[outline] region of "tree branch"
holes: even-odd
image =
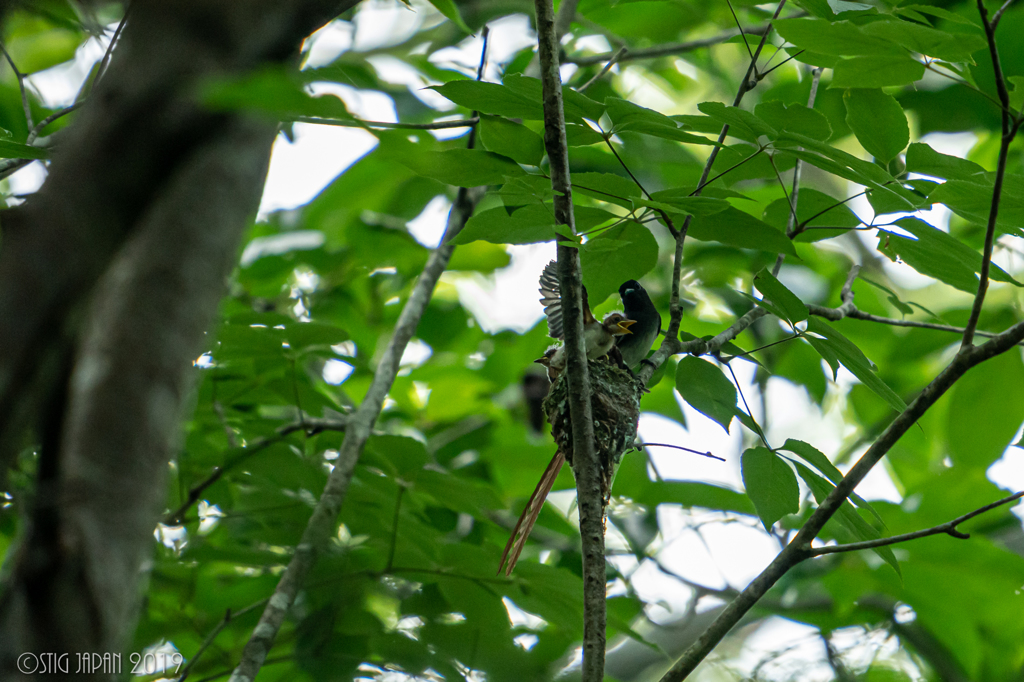
[[[30,104],[27,91],[24,83],[26,76],[17,67],[2,42],[0,42],[0,49],[13,71],[19,86],[23,111],[26,120],[27,126],[31,131],[33,125],[33,121]]]
[[[670,301],[670,324],[663,341],[657,350],[641,368],[638,374],[640,381],[645,385],[649,382],[654,372],[670,357],[678,353],[688,352],[701,354],[717,350],[725,341],[720,341],[717,348],[710,350],[717,337],[709,342],[699,339],[685,343],[681,342],[678,337],[683,311],[680,301],[680,282],[684,243],[692,217],[688,215],[681,226],[675,234],[676,246],[673,264],[673,277]],[[733,106],[738,106],[746,92],[756,86],[757,81],[750,78],[756,69],[756,63],[770,33],[771,23],[765,25],[763,32],[747,29],[745,33],[761,33],[761,39],[750,63],[744,78],[734,99]],[[716,145],[710,153],[693,196],[699,196],[701,187],[705,185],[714,163],[728,133],[729,125],[725,124],[721,129]],[[757,316],[746,320],[748,313],[735,324],[744,323],[743,327],[727,340],[732,338],[764,313],[763,309],[755,308],[751,312],[762,310]],[[787,0],[780,0],[773,17],[773,21],[779,16]],[[724,40],[740,34],[734,31]]]
[[[896,544],[923,537],[940,534],[947,534],[959,539],[970,539],[970,534],[959,531],[956,526],[976,516],[1008,503],[1024,497],[1024,492],[1020,492],[975,510],[950,521],[930,528],[886,538],[881,538],[869,541],[811,548],[808,552],[811,557],[815,557],[830,554],[863,550]]]
[[[1001,141],[986,232],[978,289],[964,334],[961,348],[966,349],[973,344],[975,331],[981,315],[984,300],[989,283],[989,274],[993,249],[998,212],[1010,145],[1020,125],[1020,120],[1011,119],[1009,97],[995,39],[996,21],[990,22],[983,0],[976,1],[985,32],[991,58],[993,62],[994,75],[1000,103],[1002,132]]]
[[[599,682],[603,681],[606,634],[606,567],[604,547],[603,471],[596,453],[591,401],[592,393],[583,332],[582,287],[578,247],[558,244],[558,269],[567,364],[566,368],[573,448],[572,465],[577,486],[583,559],[584,607],[584,626],[582,682]],[[559,47],[552,0],[535,0],[535,5],[544,111],[544,142],[549,160],[556,222],[576,234],[571,195],[571,184],[558,57]]]
[[[462,187],[458,193],[449,215],[447,228],[439,246],[431,253],[398,319],[392,338],[384,352],[364,399],[349,419],[336,463],[291,559],[243,651],[238,664],[232,673],[229,682],[252,682],[264,663],[287,614],[313,566],[319,553],[327,546],[355,471],[355,467],[400,367],[400,361],[437,284],[455,249],[451,241],[471,216],[480,192]],[[481,60],[486,56],[487,45],[485,40]]]
[[[435,287],[454,250],[453,244],[445,243],[432,252],[397,322],[394,334],[384,353],[367,394],[357,410],[349,418],[336,464],[293,555],[242,654],[238,665],[231,676],[230,682],[251,682],[264,662],[288,611],[320,552],[327,545],[346,495],[359,457],[383,406],[385,397],[397,375],[402,354],[412,336]],[[472,213],[473,204],[464,188],[453,206],[449,219],[449,229],[463,225]]]
[[[582,85],[575,89],[582,93],[602,77],[629,52],[628,47],[624,46],[617,50],[613,55],[599,72]]]
[[[430,123],[413,123],[370,121],[355,119],[340,119],[306,116],[295,116],[288,119],[291,121],[311,124],[374,129],[436,130],[469,127],[475,126],[479,121],[479,117],[475,116],[465,119],[446,121],[438,121]]]
[[[756,577],[738,597],[727,605],[712,624],[662,678],[662,682],[682,682],[754,605],[787,571],[811,555],[811,542],[871,469],[931,406],[935,404],[950,387],[971,368],[1008,350],[1024,339],[1024,321],[1011,327],[981,346],[973,346],[959,352],[952,361],[885,430],[818,507],[794,538],[761,574]]]
[[[211,475],[191,488],[186,498],[177,509],[165,515],[163,522],[166,525],[176,525],[183,523],[185,514],[201,497],[203,492],[219,480],[228,472],[269,446],[282,441],[289,435],[298,431],[304,431],[310,435],[324,431],[344,431],[349,419],[322,419],[305,416],[303,419],[278,427],[274,436],[259,438],[247,446],[234,448],[227,454],[223,465],[215,469]]]
[[[725,42],[741,34],[740,30],[731,30],[709,38],[685,42],[631,50],[617,61],[624,62],[682,54]],[[569,63],[584,66],[594,65],[612,59],[615,53],[609,52],[594,55],[575,57],[566,57],[563,63]],[[759,35],[764,36],[770,29],[770,23],[760,26],[745,28],[743,32],[749,35]]]
[[[554,28],[556,39],[560,40],[562,36],[569,32],[572,23],[575,19],[579,0],[560,0],[558,11],[556,16]]]

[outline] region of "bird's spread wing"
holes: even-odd
[[[565,461],[564,456],[559,450],[552,459],[537,485],[515,527],[506,545],[498,571],[499,575],[504,570],[506,576],[510,576],[514,568],[536,521],[547,497],[552,488]]]
[[[540,301],[543,306],[547,320],[550,337],[557,339],[563,338],[563,325],[559,283],[557,276],[556,261],[551,261],[544,269],[539,279],[541,297]]]
[[[556,261],[551,261],[545,267],[539,279],[541,297],[540,301],[544,308],[549,330],[549,337],[562,340],[564,332],[560,292]],[[582,291],[582,300],[584,320],[585,325],[595,320],[589,307],[587,291],[583,286]]]

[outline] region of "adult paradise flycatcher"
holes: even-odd
[[[505,575],[510,575],[515,566],[546,499],[565,462],[565,454],[560,447],[544,472],[509,538],[502,556],[499,573],[505,568]],[[609,354],[618,339],[629,338],[637,321],[619,312],[609,313],[601,322],[595,318],[589,307],[586,288],[582,292],[584,324],[584,339],[588,360],[594,360]],[[559,339],[563,338],[563,323],[559,288],[555,262],[551,262],[545,268],[540,278],[541,302],[545,307],[550,337]],[[565,347],[550,348],[538,362],[547,366],[550,380],[555,381],[565,368]],[[654,324],[654,334],[651,338],[651,345],[660,325],[660,317],[654,309],[654,320],[647,314],[648,325]],[[640,358],[646,355],[649,345],[643,349]],[[653,310],[653,306],[644,291],[643,295]]]

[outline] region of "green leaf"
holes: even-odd
[[[307,93],[304,85],[296,74],[281,67],[267,67],[261,70],[234,77],[223,77],[205,82],[200,89],[201,102],[214,110],[229,110],[244,109],[261,111],[271,116],[276,120],[289,121],[301,116],[354,120],[341,99],[334,95],[313,96]]]
[[[755,139],[763,135],[773,139],[777,134],[777,130],[754,114],[738,107],[731,107],[719,102],[712,102],[699,103],[698,109],[703,113],[723,124],[727,124],[745,131]]]
[[[980,273],[982,265],[982,255],[948,234],[916,218],[903,218],[896,221],[896,225],[912,234],[917,239],[911,239],[887,230],[880,230],[885,236],[880,238],[880,249],[895,261],[894,253],[920,273],[937,279],[968,293],[977,293],[978,279],[974,273]],[[990,279],[1021,285],[996,264],[990,264]]]
[[[940,153],[925,143],[916,142],[909,145],[906,155],[906,170],[910,173],[917,173],[944,179],[953,179],[979,181],[978,176],[985,172],[983,167],[971,161],[958,157]]]
[[[886,170],[874,163],[861,159],[835,147],[806,136],[791,132],[785,130],[775,141],[776,149],[793,155],[821,169],[846,179],[890,195],[897,201],[902,201],[906,210],[916,209],[921,199],[898,184]]]
[[[312,322],[304,322],[302,323],[289,323],[284,330],[284,337],[292,349],[326,348],[350,339],[349,334],[343,329],[327,324]]]
[[[581,119],[588,119],[596,122],[605,114],[605,105],[591,99],[583,94],[568,86],[562,86],[564,112],[567,120],[573,120],[577,122]],[[543,100],[542,82],[536,78],[531,78],[516,74],[510,74],[503,79],[503,84],[515,93],[540,105]]]
[[[429,86],[451,101],[470,110],[485,114],[531,120],[543,120],[543,111],[541,100],[533,100],[501,84],[470,80],[454,80],[439,86]]]
[[[880,533],[866,521],[854,508],[848,500],[844,500],[838,511],[826,525],[828,530],[834,520],[844,533],[838,538],[846,543],[867,541],[876,539],[880,537]],[[819,505],[824,501],[834,488],[832,484],[800,463],[794,461],[793,463],[801,477],[808,486]],[[901,569],[889,545],[871,549],[882,559],[902,578]]]
[[[464,22],[453,0],[429,0],[430,3],[443,15],[455,24],[461,30],[467,34],[472,34],[473,32]]]
[[[686,402],[703,414],[720,424],[727,432],[737,404],[737,393],[734,385],[717,366],[709,362],[693,356],[685,356],[679,362],[676,369],[676,387]]]
[[[619,205],[629,209],[633,207],[632,197],[642,197],[642,192],[635,182],[626,177],[610,173],[582,172],[572,174],[572,181],[573,191],[594,198]]]
[[[49,153],[46,149],[4,140],[0,140],[0,158],[11,159],[44,159],[49,158]]]
[[[729,209],[732,205],[725,199],[706,196],[691,196],[693,189],[688,187],[658,191],[653,193],[650,200],[634,200],[634,204],[638,206],[645,206],[666,211],[672,213],[681,213],[687,215],[709,215]]]
[[[812,138],[824,141],[830,138],[832,134],[832,129],[824,115],[815,110],[799,104],[785,105],[782,101],[775,100],[757,105],[754,110],[756,116],[778,131],[788,130],[802,134]]]
[[[853,374],[864,384],[896,411],[901,412],[907,408],[905,402],[886,384],[875,373],[873,365],[859,348],[837,330],[815,317],[807,319],[807,330],[824,338],[812,343],[816,349],[823,345]],[[828,361],[828,357],[823,357]]]
[[[847,122],[866,151],[883,162],[887,163],[898,155],[909,143],[909,127],[903,109],[894,98],[878,89],[864,89],[854,88],[846,91],[844,98],[847,111]]]
[[[859,226],[862,222],[847,205],[829,195],[811,188],[801,187],[797,205],[797,225],[806,223],[806,228],[795,237],[796,241],[817,241],[837,236],[845,233],[851,228]],[[764,221],[782,231],[787,229],[791,213],[790,202],[785,198],[778,198],[766,207],[763,217]],[[820,229],[827,227],[838,229]]]
[[[480,241],[469,244],[464,244],[454,252],[448,266],[448,270],[474,271],[487,274],[499,269],[506,267],[510,264],[511,258],[508,252],[500,246]]]
[[[626,222],[609,229],[584,244],[580,252],[583,282],[587,288],[591,307],[596,306],[616,291],[624,281],[632,279],[638,280],[655,268],[658,258],[658,243],[648,228],[633,222]],[[601,248],[603,244],[610,244],[612,248]]]
[[[795,453],[818,470],[823,475],[836,485],[843,479],[843,475],[825,455],[808,443],[793,439],[787,439],[786,443],[778,449]],[[870,504],[854,492],[850,496],[859,507],[867,510],[873,515],[880,525],[884,525],[883,520]]]
[[[1014,86],[1009,95],[1009,101],[1011,109],[1019,111],[1024,104],[1024,76],[1008,76],[1007,79]]]
[[[987,225],[991,207],[994,188],[992,180],[983,176],[978,176],[974,180],[949,180],[938,187],[929,195],[929,200],[946,205],[956,214],[980,225]],[[1024,223],[1024,177],[1007,173],[1004,179],[1004,184],[1000,199],[996,225],[999,233],[1024,236],[1024,232],[1021,228]]]
[[[632,132],[646,134],[681,142],[710,145],[715,143],[703,137],[684,131],[675,120],[653,110],[637,105],[625,100],[610,97],[605,100],[608,114],[614,124],[611,132],[615,133]]]
[[[390,472],[395,476],[411,480],[415,478],[423,468],[430,461],[430,457],[423,443],[415,438],[403,436],[382,434],[371,436],[367,442],[365,450],[368,456],[366,463],[372,463]]]
[[[862,28],[848,21],[833,22],[824,19],[808,18],[778,20],[773,23],[773,28],[786,40],[803,49],[826,55],[862,55],[903,54],[903,50],[891,40],[866,33]]]
[[[793,470],[783,459],[764,447],[756,447],[746,450],[741,457],[741,468],[744,485],[748,495],[751,499],[766,530],[770,532],[773,525],[785,515],[799,512],[799,487]]]
[[[896,293],[890,288],[861,275],[859,279],[883,291],[888,295],[887,300],[904,315],[912,314],[914,310],[912,306],[903,302]]]
[[[1019,352],[1011,351],[995,357],[973,368],[955,384],[950,393],[948,417],[945,421],[948,438],[950,456],[956,466],[987,468],[1002,455],[1012,442],[1024,418],[1020,407],[1024,402],[1024,363]]]
[[[544,143],[540,135],[523,125],[500,117],[482,115],[479,125],[479,132],[481,141],[488,150],[510,158],[519,163],[534,166],[539,166],[545,153]]]
[[[472,187],[503,184],[507,178],[526,175],[525,171],[511,159],[489,151],[464,149],[452,149],[441,151],[417,150],[417,145],[398,135],[381,134],[379,152],[387,160],[401,163],[418,174],[446,184],[462,187]]]
[[[724,210],[712,214],[695,216],[691,223],[688,235],[701,241],[715,241],[737,247],[793,255],[797,254],[791,242],[783,233],[751,215],[732,206]]]
[[[967,62],[973,64],[971,54],[986,48],[986,41],[983,36],[969,33],[950,33],[917,23],[904,21],[879,21],[862,26],[863,33],[903,46],[909,50],[931,58],[954,62]]]
[[[584,146],[602,143],[605,139],[603,135],[586,124],[578,124],[566,122],[566,130],[567,144],[569,147]]]
[[[635,498],[638,503],[651,506],[663,503],[679,504],[687,508],[697,507],[734,512],[744,514],[754,514],[755,510],[748,496],[733,490],[715,485],[697,482],[668,480],[670,481],[650,481],[644,488],[642,493]]]
[[[896,55],[887,55],[875,56],[865,55],[840,60],[836,63],[830,88],[875,88],[906,85],[919,81],[924,76],[925,68],[924,64],[908,57]]]
[[[545,242],[555,239],[555,220],[551,207],[544,204],[535,204],[519,208],[510,215],[505,207],[498,207],[474,214],[453,241],[456,244],[467,244],[477,240],[481,240],[496,244],[527,244]]]
[[[808,318],[809,313],[807,308],[800,299],[781,283],[767,268],[764,268],[754,276],[753,283],[759,292],[782,310],[789,321],[794,324]]]
[[[937,6],[917,4],[903,6],[897,10],[899,12],[904,10],[918,12],[924,14],[941,18],[960,25],[969,26],[975,29],[980,36],[981,34],[981,27],[966,17]]]

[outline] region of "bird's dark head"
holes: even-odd
[[[619,295],[623,300],[633,292],[644,290],[637,280],[628,280],[619,287]]]

